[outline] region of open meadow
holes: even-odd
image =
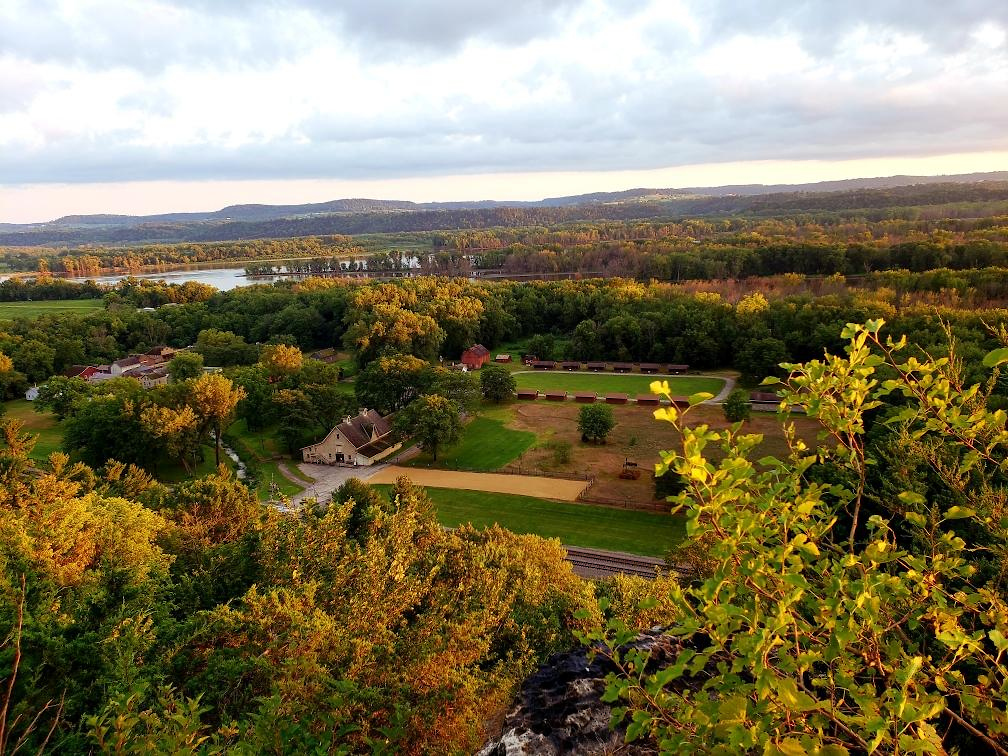
[[[0,302],[0,320],[11,320],[22,317],[27,318],[34,318],[42,315],[62,313],[73,313],[88,314],[86,313],[104,309],[104,301],[100,299],[84,299],[80,300],[29,301],[7,302]]]
[[[685,396],[700,392],[709,392],[715,395],[721,390],[724,384],[724,379],[699,376],[669,376],[661,375],[571,372],[563,371],[515,371],[514,375],[518,388],[537,389],[541,391],[553,390],[580,391],[593,391],[602,396],[608,393],[626,393],[632,398],[639,394],[650,394],[650,386],[652,382],[666,380],[670,383],[671,394]]]
[[[469,523],[478,528],[490,527],[495,524],[517,533],[527,533],[558,539],[566,545],[578,546],[660,557],[684,538],[684,520],[679,516],[573,503],[558,502],[526,496],[440,488],[425,488],[434,505],[439,522],[447,528]],[[378,489],[387,492],[390,485],[375,485]]]
[[[46,460],[52,452],[60,451],[63,434],[58,422],[53,414],[48,412],[42,413],[35,412],[33,403],[23,399],[9,401],[4,404],[5,413],[1,419],[15,419],[23,422],[23,432],[37,436],[35,445],[30,455],[34,460]]]

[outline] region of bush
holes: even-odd
[[[736,389],[731,392],[723,403],[722,408],[725,418],[730,422],[741,422],[749,419],[751,414],[751,404],[748,397],[748,393],[742,389]]]
[[[572,456],[572,444],[564,440],[552,440],[543,445],[543,447],[553,452],[553,464],[560,465],[568,464],[571,460]]]

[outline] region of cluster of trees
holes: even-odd
[[[845,323],[883,316],[921,348],[944,350],[944,325],[951,327],[970,367],[997,343],[984,324],[1002,318],[999,310],[960,309],[939,303],[909,304],[899,302],[886,283],[898,283],[901,274],[879,274],[878,289],[838,288],[837,293],[735,292],[735,302],[712,291],[667,284],[609,280],[546,282],[494,282],[420,278],[381,283],[315,278],[292,285],[247,287],[148,313],[118,304],[86,315],[62,314],[8,322],[0,325],[0,351],[13,359],[15,369],[32,382],[42,381],[72,364],[102,363],[161,344],[196,347],[208,366],[250,365],[258,361],[259,344],[290,344],[306,351],[343,344],[363,367],[381,356],[408,354],[426,360],[457,359],[464,349],[478,342],[492,348],[505,341],[534,338],[531,348],[539,357],[680,363],[701,369],[732,366],[756,381],[776,371],[778,362],[808,360],[842,346],[837,335]],[[919,284],[945,291],[942,283],[982,286],[980,274],[935,272],[902,276],[907,288]]]
[[[197,358],[181,356],[171,366],[175,380],[171,384],[146,390],[134,379],[122,376],[93,385],[79,378],[54,377],[41,386],[34,406],[37,411],[52,411],[64,425],[63,448],[75,457],[97,468],[111,458],[152,472],[165,460],[177,461],[189,474],[203,457],[203,446],[207,436],[213,434],[215,463],[220,464],[220,449],[223,432],[233,420],[236,407],[246,396],[245,390],[223,375],[203,372]]]
[[[296,258],[359,254],[361,250],[350,237],[335,235],[323,235],[278,239],[246,240],[211,243],[149,244],[107,247],[86,244],[74,250],[44,247],[32,249],[22,246],[0,247],[0,257],[11,271],[47,271],[51,273],[63,273],[73,277],[83,277],[119,270],[137,271],[141,268],[244,260]],[[54,241],[82,236],[80,231],[45,233],[40,236]],[[172,238],[171,234],[156,233],[143,238]],[[7,234],[1,243],[18,244]],[[122,235],[122,229],[108,233]]]
[[[602,623],[596,597],[604,595],[615,612],[641,627],[668,619],[663,608],[637,609],[647,581],[625,578],[595,586],[574,576],[559,543],[499,530],[441,529],[423,492],[402,479],[386,495],[353,480],[320,506],[292,516],[263,507],[227,470],[167,489],[138,468],[115,462],[92,468],[56,453],[43,465],[28,460],[32,442],[15,424],[4,426],[0,456],[0,743],[7,752],[234,753],[349,752],[450,753],[475,751],[523,678],[551,653],[571,646],[575,634]]]

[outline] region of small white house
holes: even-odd
[[[38,386],[33,386],[26,391],[25,396],[26,400],[31,401],[36,401],[39,395],[39,390]]]

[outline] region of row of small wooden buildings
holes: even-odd
[[[610,370],[617,373],[632,373],[637,367],[641,373],[648,374],[664,373],[674,375],[687,373],[690,365],[671,364],[614,362],[610,363],[604,362],[557,361],[547,360],[533,360],[528,363],[535,370],[555,370],[580,371],[584,365],[588,371],[599,372]]]
[[[626,393],[608,393],[601,397],[596,392],[578,391],[572,393],[562,390],[551,389],[541,392],[535,389],[517,389],[517,396],[519,400],[533,401],[542,396],[548,401],[565,401],[569,398],[573,398],[575,402],[590,404],[601,400],[608,404],[625,405],[632,401],[636,404],[642,406],[658,406],[661,402],[660,397],[652,394],[641,394],[632,399]],[[688,399],[684,397],[672,397],[672,403],[679,407],[688,407]]]

